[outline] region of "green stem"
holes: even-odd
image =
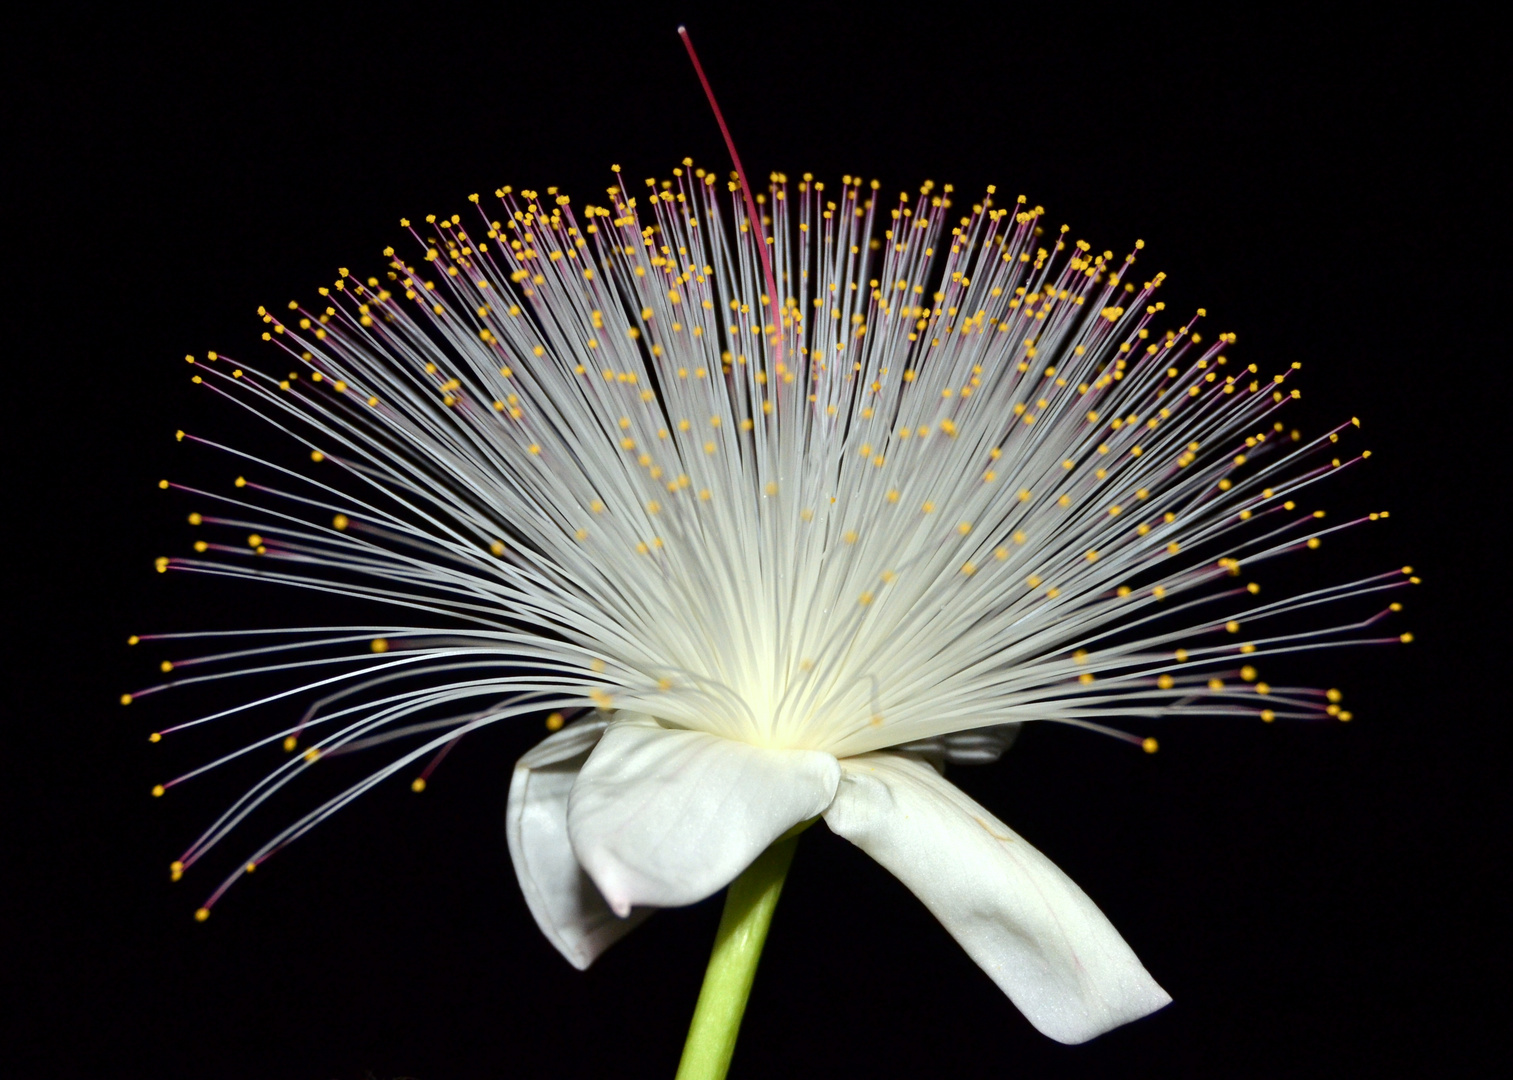
[[[798,841],[799,828],[775,842],[729,886],[716,938],[675,1080],[722,1080],[726,1077],[758,963],[776,905]]]

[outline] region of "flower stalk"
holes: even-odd
[[[722,1080],[727,1075],[744,1012],[771,920],[799,839],[797,829],[772,845],[729,885],[716,938],[675,1080]]]

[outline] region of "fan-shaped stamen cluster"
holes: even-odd
[[[1055,720],[1100,728],[1109,718],[1194,712],[1307,717],[1340,710],[1320,692],[1259,683],[1252,662],[1270,654],[1351,642],[1385,614],[1298,634],[1281,617],[1324,603],[1403,586],[1407,571],[1262,604],[1238,571],[1376,515],[1324,529],[1296,501],[1312,482],[1362,459],[1331,456],[1350,423],[1307,443],[1276,417],[1297,391],[1229,359],[1230,334],[1203,341],[1196,318],[1174,330],[1155,330],[1162,276],[1128,281],[1136,261],[1045,230],[1042,209],[983,201],[958,211],[949,185],[886,205],[856,177],[837,189],[774,174],[755,223],[714,173],[680,169],[635,195],[622,181],[580,215],[564,195],[500,189],[495,213],[410,227],[422,254],[362,283],[344,269],[316,307],[263,313],[267,338],[290,357],[286,379],[213,359],[194,378],[262,417],[308,448],[313,467],[299,471],[187,435],[248,462],[234,494],[194,491],[227,510],[190,519],[243,542],[197,542],[198,558],[160,560],[160,568],[265,580],[408,608],[417,624],[306,628],[175,666],[214,665],[179,682],[297,669],[300,685],[181,726],[324,693],[300,721],[174,782],[270,744],[319,737],[236,803],[180,861],[190,864],[271,793],[326,754],[408,733],[417,745],[266,844],[253,864],[359,793],[485,723],[550,709],[627,708],[745,742],[851,754],[1014,721]],[[766,296],[757,245],[768,247],[779,296]]]

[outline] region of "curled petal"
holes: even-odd
[[[623,713],[607,729],[580,772],[569,799],[567,824],[574,852],[614,911],[627,914],[633,905],[678,906],[698,902],[729,883],[767,847],[796,824],[818,816],[830,804],[841,775],[836,758],[820,751],[762,748],[697,731],[664,728],[648,715]]]
[[[566,728],[548,737],[520,759],[512,777],[506,816],[508,846],[519,883],[530,910],[542,932],[570,963],[582,970],[650,914],[650,909],[635,910],[623,919],[613,913],[577,861],[568,839],[567,812],[569,795],[578,772],[601,737],[607,721],[591,719]]]
[[[862,848],[908,886],[1042,1034],[1065,1043],[1079,1043],[1161,1008],[1171,1000],[1092,901],[1053,863],[923,762],[896,754],[874,753],[844,760],[838,793],[825,816],[829,828]]]

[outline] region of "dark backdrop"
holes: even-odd
[[[1494,531],[1505,408],[1493,407],[1506,357],[1504,197],[1505,97],[1479,52],[1491,29],[1438,9],[1424,21],[1212,12],[1201,18],[1032,6],[987,17],[950,5],[894,13],[808,4],[717,13],[641,2],[611,9],[318,6],[296,13],[109,15],[57,3],[11,31],[6,47],[5,348],[10,635],[5,715],[2,1068],[16,1077],[329,1077],[670,1076],[718,916],[718,900],[658,916],[583,975],[561,962],[530,923],[508,863],[500,824],[509,764],[542,733],[535,722],[477,737],[452,756],[420,799],[399,783],[366,797],[239,887],[204,926],[189,917],[225,864],[170,887],[165,866],[235,789],[213,779],[154,801],[150,784],[238,740],[149,745],[144,736],[190,707],[167,696],[123,711],[116,695],[152,679],[152,657],[125,648],[128,633],[256,618],[277,623],[286,598],[156,576],[152,557],[186,549],[185,503],[155,490],[159,476],[227,472],[172,440],[178,426],[284,451],[188,385],[185,352],[255,352],[255,306],[307,295],[340,265],[371,273],[403,214],[462,211],[466,194],[508,183],[601,194],[611,162],[661,177],[685,154],[721,170],[727,159],[673,29],[689,23],[751,170],[875,175],[893,190],[929,180],[1026,193],[1101,248],[1144,238],[1174,311],[1204,304],[1249,362],[1303,364],[1301,422],[1314,429],[1359,414],[1375,456],[1325,501],[1340,512],[1390,508],[1393,518],[1320,551],[1332,576],[1414,563],[1427,583],[1407,599],[1415,645],[1295,662],[1292,673],[1345,689],[1351,725],[1168,724],[1154,758],[1072,729],[1033,729],[999,766],[956,774],[962,784],[1057,861],[1099,902],[1176,1000],[1165,1012],[1075,1049],[1038,1036],[900,884],[820,827],[803,841],[747,1014],[735,1075],[1326,1076],[1471,1071],[1504,1021],[1504,858],[1499,641],[1506,639],[1505,558]]]

